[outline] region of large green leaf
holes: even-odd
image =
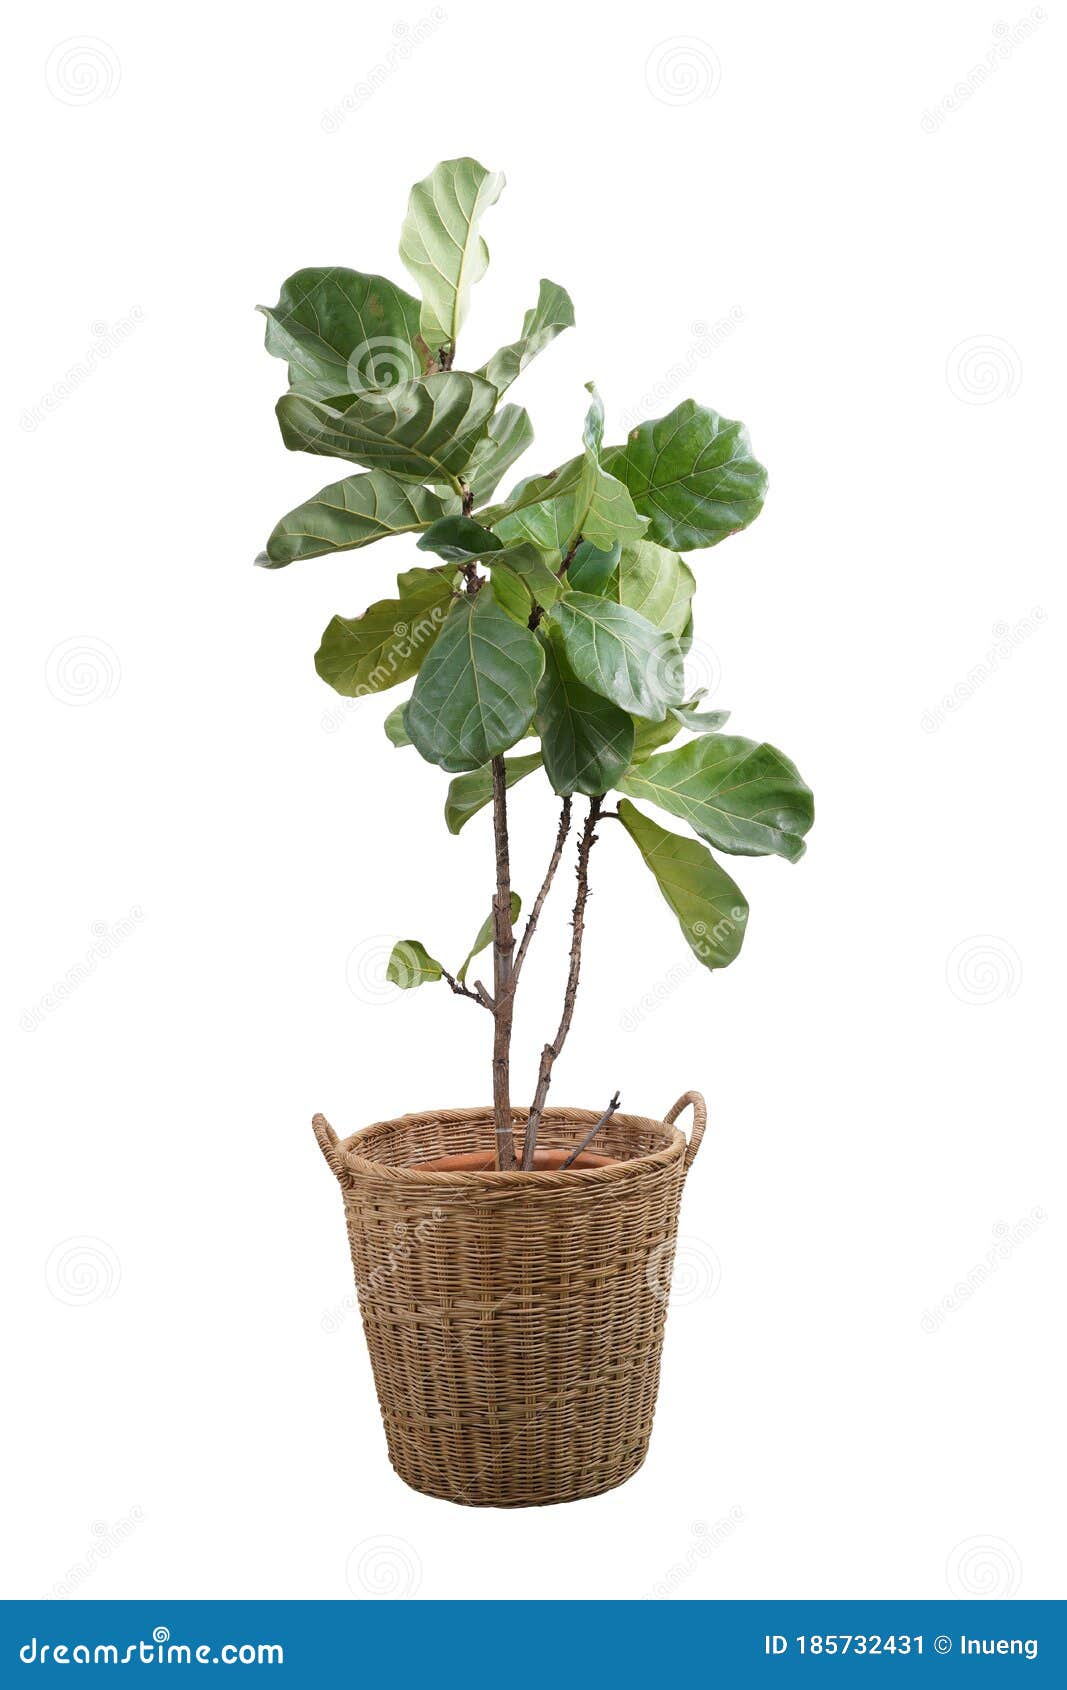
[[[457,971],[457,980],[464,984],[471,961],[492,942],[494,935],[494,916],[492,911],[481,926],[471,949],[461,966]],[[511,922],[516,921],[521,911],[521,898],[517,892],[512,891],[510,895]]]
[[[615,704],[582,684],[573,674],[564,652],[559,627],[546,623],[543,633],[546,660],[544,676],[538,689],[535,725],[541,740],[544,766],[556,794],[567,795],[577,792],[598,796],[615,786],[631,760],[634,742],[634,720]]]
[[[434,522],[417,541],[418,549],[434,553],[446,561],[458,564],[480,561],[486,554],[503,550],[504,541],[473,518],[455,513]]]
[[[661,722],[670,708],[683,702],[683,659],[676,640],[627,606],[577,591],[565,594],[551,612],[553,622],[558,626],[568,661],[575,676],[593,690],[634,715]]]
[[[562,590],[562,584],[537,547],[524,543],[506,547],[501,551],[488,554],[483,560],[490,572],[498,598],[503,602],[507,582],[514,582],[525,595],[525,609],[520,611],[512,594],[509,600],[509,608],[513,614],[528,616],[534,604],[547,609],[555,604]]]
[[[419,530],[443,516],[455,499],[454,494],[446,501],[425,487],[401,481],[380,469],[335,482],[282,518],[271,533],[265,551],[255,560],[261,567],[280,568],[292,562],[361,547],[390,536]]]
[[[467,821],[493,800],[492,767],[486,766],[469,773],[457,776],[449,785],[445,806],[445,818],[448,829],[452,834],[458,834]],[[543,765],[540,751],[504,759],[506,784],[508,788]]]
[[[471,158],[444,161],[412,188],[401,236],[400,255],[408,271],[416,278],[422,294],[421,335],[432,352],[454,346],[465,315],[469,288],[485,274],[489,258],[488,249],[477,228],[482,212],[496,201],[505,184],[503,174],[491,173]]]
[[[360,394],[347,403],[347,395],[332,405],[296,394],[285,394],[278,402],[277,413],[284,442],[289,449],[340,457],[415,480],[447,481],[455,490],[478,441],[485,437],[496,400],[496,390],[483,379],[459,372],[438,372],[421,380],[402,383],[386,391]]]
[[[408,939],[397,942],[392,951],[386,969],[386,977],[389,982],[405,990],[415,988],[423,984],[439,981],[443,976],[443,967],[438,961],[430,956],[420,941]]]
[[[569,568],[567,578],[573,588],[609,598],[638,612],[655,625],[679,637],[685,629],[690,615],[690,604],[696,584],[691,572],[678,554],[650,542],[637,540],[622,547],[614,567],[605,572],[605,563],[613,555],[580,546]]]
[[[452,772],[477,769],[515,744],[524,734],[534,713],[536,689],[544,668],[543,650],[535,635],[512,619],[496,600],[492,586],[485,585],[473,596],[465,594],[453,603],[440,634],[421,669],[404,718],[411,740],[424,758]]]
[[[725,967],[736,958],[743,941],[748,915],[748,904],[740,890],[702,843],[670,833],[623,798],[619,804],[619,817],[655,877],[661,893],[678,920],[687,942],[700,962],[710,970]]]
[[[316,671],[342,696],[361,697],[385,690],[416,674],[442,628],[452,596],[453,571],[413,569],[398,576],[399,597],[373,603],[362,616],[349,620],[335,615],[327,627],[315,657]]]
[[[804,837],[814,821],[813,796],[793,764],[771,745],[735,736],[706,734],[675,749],[647,758],[620,782],[620,789],[632,797],[648,799],[686,822],[708,843],[734,854],[755,856],[776,854],[795,862],[805,851]]]
[[[277,305],[256,307],[267,317],[266,345],[269,352],[288,361],[290,388],[305,395],[326,399],[334,395],[388,387],[420,377],[427,367],[426,349],[416,344],[419,337],[419,302],[386,278],[337,267],[301,269],[284,282]]]
[[[649,518],[648,538],[668,547],[683,551],[710,546],[751,523],[762,508],[767,482],[766,471],[753,455],[744,425],[721,418],[716,412],[687,399],[664,418],[642,423],[631,432],[625,445],[608,449],[603,458],[604,469],[627,485],[637,509]]]
[[[569,296],[561,286],[543,278],[540,283],[538,303],[525,314],[519,339],[499,350],[479,372],[495,385],[502,395],[531,360],[563,330],[574,325],[574,309]]]
[[[528,448],[534,437],[532,424],[526,409],[513,405],[505,405],[498,410],[491,419],[487,436],[475,445],[466,474],[471,497],[475,507],[482,505],[495,491],[503,475]]]

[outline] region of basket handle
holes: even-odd
[[[664,1125],[672,1126],[678,1117],[687,1107],[692,1106],[693,1112],[693,1124],[684,1159],[684,1168],[687,1173],[694,1161],[701,1144],[707,1121],[707,1108],[703,1095],[696,1091],[689,1091],[681,1096],[664,1117]]]
[[[344,1189],[349,1182],[349,1175],[342,1156],[337,1135],[325,1116],[317,1112],[311,1121],[316,1140],[330,1169]]]

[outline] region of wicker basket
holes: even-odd
[[[524,1506],[567,1501],[603,1492],[627,1480],[643,1463],[651,1431],[682,1185],[703,1135],[707,1111],[699,1093],[686,1093],[661,1122],[617,1113],[594,1143],[619,1161],[606,1167],[560,1172],[423,1172],[410,1165],[450,1153],[491,1147],[494,1138],[491,1109],[439,1111],[379,1123],[340,1142],[323,1116],[314,1117],[315,1136],[342,1189],[358,1294],[391,1460],[400,1477],[420,1492],[475,1506]],[[598,1117],[592,1112],[559,1107],[545,1110],[541,1144],[575,1146]],[[690,1141],[672,1123],[691,1104],[695,1117]],[[526,1111],[513,1110],[513,1121],[521,1129]]]

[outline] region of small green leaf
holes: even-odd
[[[430,956],[420,941],[408,939],[397,942],[390,956],[386,971],[386,978],[392,984],[406,990],[437,981],[443,977],[443,966]]]
[[[571,592],[562,597],[551,613],[559,629],[569,665],[578,679],[631,714],[662,722],[669,708],[683,702],[683,659],[675,639],[626,606],[581,592]]]
[[[603,467],[627,486],[637,509],[650,519],[647,538],[682,552],[710,546],[751,523],[761,510],[767,487],[767,472],[753,455],[744,425],[724,419],[712,410],[687,399],[666,417],[638,425],[625,443],[604,453]]]
[[[465,474],[473,504],[476,509],[493,495],[503,475],[532,444],[534,433],[530,417],[524,408],[507,404],[496,411],[490,422],[487,436],[476,444]]]
[[[525,314],[519,340],[499,350],[478,373],[493,383],[502,395],[531,360],[561,332],[574,324],[573,304],[563,287],[546,279],[541,279],[537,304]]]
[[[404,718],[407,705],[407,699],[389,712],[385,719],[383,726],[387,737],[393,745],[399,748],[411,745]]]
[[[415,675],[444,625],[453,590],[453,571],[413,569],[398,576],[399,597],[374,603],[361,617],[347,619],[335,616],[326,628],[314,660],[318,674],[338,692],[347,697],[361,697],[380,692]]]
[[[655,625],[676,636],[681,636],[689,621],[691,602],[696,585],[693,575],[678,554],[650,542],[637,540],[618,548],[615,566],[606,572],[605,560],[615,554],[578,548],[567,575],[571,587],[615,600],[638,612]]]
[[[704,841],[733,854],[756,856],[775,854],[795,862],[805,851],[804,837],[814,820],[813,797],[793,764],[772,746],[735,736],[707,734],[670,751],[648,758],[620,782],[620,789],[631,797],[648,799],[687,822]]]
[[[364,546],[393,535],[420,530],[444,516],[449,504],[427,488],[399,480],[380,469],[338,481],[283,517],[272,532],[265,551],[256,561],[261,567],[280,568],[297,561]]]
[[[288,449],[349,459],[368,467],[421,481],[449,482],[454,488],[469,463],[477,442],[485,437],[497,398],[493,385],[474,376],[452,371],[432,374],[421,380],[402,383],[386,391],[342,396],[331,404],[292,393],[281,396],[276,409],[283,440]]]
[[[511,546],[487,556],[484,560],[493,578],[498,597],[502,597],[500,585],[501,576],[508,575],[518,580],[527,591],[528,601],[547,609],[555,604],[560,595],[562,583],[534,546],[525,543]]]
[[[678,920],[688,944],[699,961],[710,970],[728,966],[740,952],[748,917],[748,904],[740,890],[701,842],[671,834],[624,799],[619,802],[619,817],[655,877],[661,893]]]
[[[406,714],[406,726],[416,748],[425,759],[452,772],[478,769],[522,739],[533,715],[536,689],[544,667],[543,649],[533,633],[517,624],[498,603],[491,585],[486,584],[473,596],[464,594],[452,604],[439,637],[422,666]]]
[[[470,952],[457,972],[456,978],[461,983],[465,983],[468,969],[472,960],[493,941],[494,933],[494,918],[492,911],[480,928]],[[517,892],[512,891],[510,895],[511,920],[514,924],[521,910],[521,898]]]
[[[541,740],[545,769],[555,792],[561,796],[580,792],[594,797],[612,788],[629,765],[634,745],[634,720],[614,703],[583,685],[574,675],[565,655],[559,628],[546,623],[543,633],[546,659],[545,673],[538,689],[535,725]]]
[[[387,279],[338,267],[301,269],[284,282],[277,305],[256,307],[267,318],[266,347],[269,352],[288,361],[291,390],[324,400],[338,394],[385,388],[420,377],[426,368],[425,348],[419,349],[419,301]]]
[[[502,551],[504,541],[472,518],[454,513],[432,523],[417,543],[418,549],[432,552],[449,562],[463,564],[480,559],[485,553]]]
[[[502,174],[491,173],[471,158],[444,161],[412,188],[400,243],[400,255],[405,266],[418,283],[422,294],[421,335],[432,353],[455,344],[465,314],[469,288],[485,274],[489,258],[488,248],[477,230],[481,214],[497,200],[506,182]]]
[[[699,697],[676,708],[673,713],[681,726],[693,733],[700,734],[716,732],[722,728],[729,719],[731,713],[727,710],[705,711],[699,710]]]
[[[492,801],[493,793],[492,771],[490,766],[486,766],[456,777],[449,785],[444,811],[446,824],[451,834],[458,835],[465,823]],[[538,752],[503,759],[507,789],[542,766],[542,754]]]

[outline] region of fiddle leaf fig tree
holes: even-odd
[[[485,916],[469,953],[452,973],[418,938],[396,942],[387,977],[404,990],[441,982],[491,1015],[496,1166],[531,1168],[553,1068],[570,1030],[579,980],[592,850],[606,820],[632,848],[635,873],[649,872],[696,959],[710,971],[728,966],[741,951],[749,913],[745,897],[717,855],[801,857],[813,818],[813,796],[793,763],[773,746],[722,731],[728,716],[686,689],[686,657],[694,638],[693,601],[701,567],[679,555],[704,551],[751,524],[762,508],[767,480],[743,426],[690,399],[606,446],[603,401],[590,382],[578,451],[564,465],[520,480],[500,499],[497,489],[534,438],[526,409],[502,400],[527,367],[575,319],[571,300],[560,284],[544,279],[515,339],[470,371],[457,365],[459,335],[490,259],[480,223],[504,190],[504,177],[467,158],[442,162],[412,189],[399,249],[418,296],[386,278],[338,267],[299,270],[284,283],[277,305],[264,308],[267,350],[287,364],[288,383],[276,410],[285,447],[353,466],[278,521],[257,561],[269,569],[411,535],[395,594],[329,622],[314,660],[320,678],[345,697],[364,697],[414,683],[384,721],[391,744],[449,773],[443,817],[454,835],[487,811],[492,819]],[[577,890],[559,1024],[542,1048],[523,1144],[517,1156],[511,1110],[511,1041],[516,994],[532,939],[574,827],[573,801],[587,800],[577,830]],[[543,880],[517,932],[522,905],[510,881],[509,790],[535,774],[560,800]],[[491,981],[471,978],[477,958],[492,947]],[[597,1127],[619,1107],[616,1092]],[[647,806],[683,827],[666,827]]]

